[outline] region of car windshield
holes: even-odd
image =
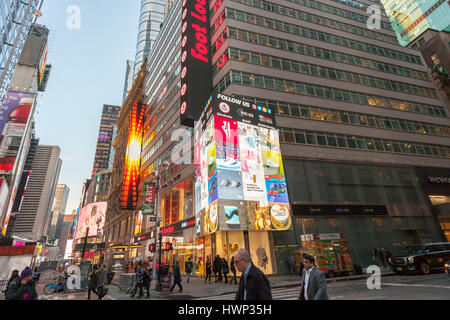
[[[404,248],[402,253],[404,254],[402,255],[411,255],[424,253],[424,246],[422,245],[417,245],[413,246],[409,246]]]

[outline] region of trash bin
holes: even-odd
[[[169,270],[169,266],[167,265],[162,265],[164,266],[159,266],[159,273],[161,276],[165,276],[168,275]]]

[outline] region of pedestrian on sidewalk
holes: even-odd
[[[236,300],[272,300],[272,296],[269,281],[261,270],[252,264],[249,252],[245,249],[239,249],[234,256],[234,262],[236,267],[242,274],[240,279],[238,292],[236,294]]]
[[[152,273],[151,269],[146,268],[145,267],[143,276],[142,285],[140,286],[140,290],[139,297],[142,297],[143,295],[143,288],[145,288],[147,293],[146,298],[149,298],[150,294],[150,286],[152,279]]]
[[[386,265],[384,253],[384,249],[382,248],[378,248],[378,252],[380,263],[380,268],[381,266],[386,267]]]
[[[133,291],[131,295],[131,297],[135,298],[134,297],[137,292],[138,289],[142,290],[142,284],[144,273],[143,267],[141,263],[138,263],[135,270],[135,283]]]
[[[181,284],[182,279],[180,270],[179,263],[177,260],[176,263],[173,269],[174,282],[171,288],[170,287],[170,292],[172,292],[176,284],[180,288],[178,292],[182,292],[183,290],[183,288]]]
[[[215,276],[215,282],[222,282],[222,260],[220,256],[218,255],[217,255],[214,261],[213,265],[213,269]]]
[[[187,281],[188,284],[190,279],[190,275],[192,272],[193,267],[193,263],[191,257],[189,257],[189,258],[185,263],[185,269]]]
[[[31,268],[27,266],[21,273],[19,278],[11,276],[7,291],[5,295],[7,300],[38,300],[38,295],[36,289],[36,283],[33,277],[33,272]],[[15,274],[14,270],[12,274]]]
[[[329,300],[326,292],[327,288],[325,274],[318,269],[318,268],[314,266],[314,257],[310,255],[306,254],[303,257],[304,268],[298,300]]]
[[[229,268],[227,260],[224,257],[222,260],[222,271],[224,279],[224,283],[228,284],[228,278]]]
[[[40,277],[40,272],[38,272],[38,267],[35,267],[33,273],[33,278],[36,282],[37,283],[39,281]]]
[[[11,275],[8,281],[5,291],[4,290],[6,300],[14,300],[7,296],[9,295],[8,291],[13,292],[9,289],[14,287],[14,290],[18,290],[15,288],[19,288],[20,286],[20,280],[19,271],[17,270],[13,270]]]
[[[230,280],[230,286],[233,282],[233,279],[236,285],[237,283],[237,273],[235,265],[234,256],[233,256],[231,261],[230,263],[230,267],[232,274],[233,272],[233,276]]]
[[[102,264],[98,273],[98,281],[97,294],[99,298],[99,300],[102,300],[105,295],[106,297],[106,295],[108,291],[107,284],[108,278],[107,280],[107,275],[106,266],[103,264]]]
[[[391,267],[391,259],[392,255],[390,251],[391,250],[385,249],[385,255],[387,262],[388,267]]]
[[[88,300],[90,300],[91,295],[91,291],[98,295],[97,289],[98,283],[98,267],[94,265],[93,269],[90,275],[88,289]]]
[[[207,257],[207,261],[205,267],[206,271],[205,269],[206,276],[205,281],[205,284],[208,279],[209,279],[209,283],[211,283],[212,266],[211,265],[210,257]]]

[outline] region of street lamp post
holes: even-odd
[[[157,167],[157,168],[152,174],[156,179],[156,184],[155,188],[156,193],[155,206],[155,212],[156,218],[155,223],[154,242],[156,248],[157,239],[159,239],[159,265],[161,265],[162,246],[161,248],[162,235],[160,232],[160,211],[159,201],[160,181],[160,177],[161,173],[165,171],[169,168],[169,164],[167,161],[163,161],[161,165]],[[153,269],[152,273],[153,275],[153,279],[156,279],[156,251],[153,254]],[[158,291],[162,291],[161,280],[161,275],[159,275],[159,281],[157,281],[156,285],[154,284],[154,288]]]

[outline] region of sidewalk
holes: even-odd
[[[178,293],[179,288],[176,286],[171,294],[167,289],[160,293],[154,290],[151,290],[149,299],[154,300],[186,300],[211,296],[223,295],[237,292],[239,286],[234,284],[232,285],[223,283],[215,282],[213,276],[211,283],[204,284],[204,278],[196,277],[191,277],[190,281],[188,284],[184,275],[183,277],[182,281],[183,293]],[[296,275],[269,275],[267,277],[270,283],[272,289],[282,287],[300,287],[300,277]],[[144,298],[137,298],[138,292],[134,299],[130,295],[120,291],[118,285],[119,274],[116,274],[109,288],[108,296],[112,299],[117,300],[145,300],[146,292],[144,289]],[[351,281],[364,279],[370,276],[366,274],[364,275],[327,279],[327,283],[333,283],[339,281]],[[390,269],[382,270],[382,276],[387,276],[395,274]]]

